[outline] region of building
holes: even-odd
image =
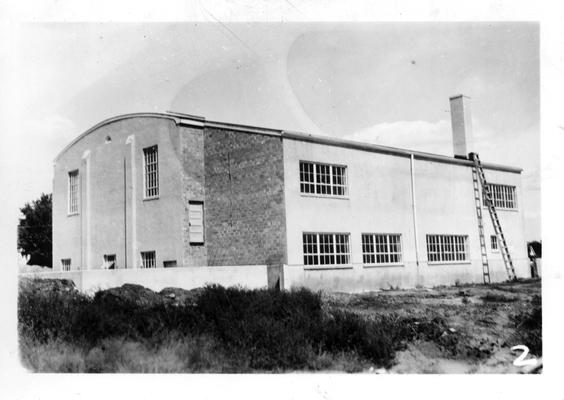
[[[244,284],[255,274],[268,274],[269,284],[288,288],[299,286],[344,291],[360,291],[391,287],[429,286],[459,282],[483,282],[477,213],[472,178],[472,163],[466,156],[472,148],[469,99],[463,96],[451,97],[454,157],[450,157],[293,132],[212,121],[180,113],[145,113],[122,115],[101,122],[75,139],[55,158],[53,190],[53,269],[78,274],[102,269],[106,280],[128,269],[128,280],[150,269],[152,278],[163,272],[171,276],[190,270],[213,274],[214,268],[226,268]],[[484,170],[491,187],[518,276],[530,276],[523,226],[521,169],[484,163]],[[492,282],[508,278],[489,216],[484,207],[485,231]]]

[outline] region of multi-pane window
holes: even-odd
[[[70,271],[71,269],[71,260],[70,258],[68,259],[61,259],[61,266],[63,271]]]
[[[373,264],[402,264],[401,234],[362,234],[363,263],[368,265]]]
[[[79,170],[75,170],[68,173],[68,214],[77,214],[79,209]]]
[[[498,184],[486,184],[489,189],[493,203],[496,208],[515,209],[517,208],[517,204],[515,192],[515,186],[504,185]],[[487,205],[486,191],[484,189],[483,194],[483,201],[484,205]]]
[[[145,198],[151,198],[158,197],[159,193],[159,182],[158,159],[158,146],[155,145],[147,148],[143,149],[144,155],[144,182],[145,192],[144,194]]]
[[[156,268],[156,252],[154,251],[148,251],[144,252],[141,252],[142,268]]]
[[[346,166],[334,165],[300,161],[300,189],[301,193],[334,196],[347,196],[347,185]]]
[[[461,235],[427,235],[426,239],[427,243],[427,256],[429,262],[453,262],[466,261],[468,260],[467,241],[467,236]]]
[[[104,254],[103,257],[104,263],[103,267],[106,269],[115,269],[116,255],[114,254]]]
[[[303,233],[303,243],[304,265],[346,265],[350,263],[350,256],[349,233]]]
[[[497,251],[499,250],[498,243],[498,239],[496,235],[491,235],[491,250],[493,251]]]

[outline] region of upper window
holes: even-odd
[[[78,214],[79,206],[79,170],[75,170],[68,173],[68,214]]]
[[[350,258],[349,233],[303,233],[303,245],[304,265],[319,265],[323,266],[338,265],[346,265],[350,263]]]
[[[362,234],[363,263],[366,265],[391,264],[402,264],[401,235],[397,234]]]
[[[504,185],[498,184],[486,184],[489,189],[492,197],[493,203],[496,208],[513,209],[517,209],[517,204],[515,192],[515,186]],[[485,191],[483,191],[483,201],[484,205],[487,205],[487,201]]]
[[[468,255],[467,236],[461,235],[427,235],[426,239],[427,245],[427,256],[429,262],[457,262],[466,261],[469,259]]]
[[[347,187],[347,183],[346,166],[335,165],[316,163],[304,161],[300,161],[300,189],[301,193],[334,196],[347,196],[348,192]]]
[[[158,146],[156,145],[143,149],[144,155],[144,196],[147,200],[147,198],[155,198],[159,196],[159,182],[158,159]]]

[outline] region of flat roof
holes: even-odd
[[[210,128],[232,130],[240,132],[258,134],[281,137],[283,139],[288,139],[365,151],[408,157],[412,156],[417,159],[468,166],[473,166],[473,162],[469,160],[441,155],[368,143],[353,141],[344,139],[285,130],[207,120],[203,117],[176,112],[167,111],[166,113],[134,113],[117,116],[107,119],[97,124],[80,135],[70,143],[56,156],[55,161],[73,145],[89,134],[105,125],[122,120],[134,118],[161,118],[173,120],[176,124],[201,128]],[[483,167],[492,170],[498,170],[506,172],[521,173],[521,168],[483,162]]]

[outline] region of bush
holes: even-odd
[[[93,297],[84,296],[75,291],[47,290],[33,290],[34,284],[21,288],[18,307],[20,337],[38,344],[67,343],[75,356],[64,365],[90,372],[106,372],[122,370],[154,372],[145,360],[156,360],[160,372],[199,371],[228,371],[314,369],[325,368],[332,362],[345,365],[348,371],[354,369],[350,360],[355,359],[378,366],[390,366],[398,349],[403,348],[408,341],[419,338],[441,342],[441,336],[446,329],[444,321],[439,317],[422,320],[391,313],[369,319],[362,315],[337,309],[323,310],[321,294],[302,289],[290,291],[246,290],[239,288],[225,288],[215,285],[205,287],[193,302],[175,303],[147,289],[133,285],[99,292]],[[77,354],[82,354],[82,363],[77,362]],[[171,357],[169,365],[166,360],[167,353]]]

